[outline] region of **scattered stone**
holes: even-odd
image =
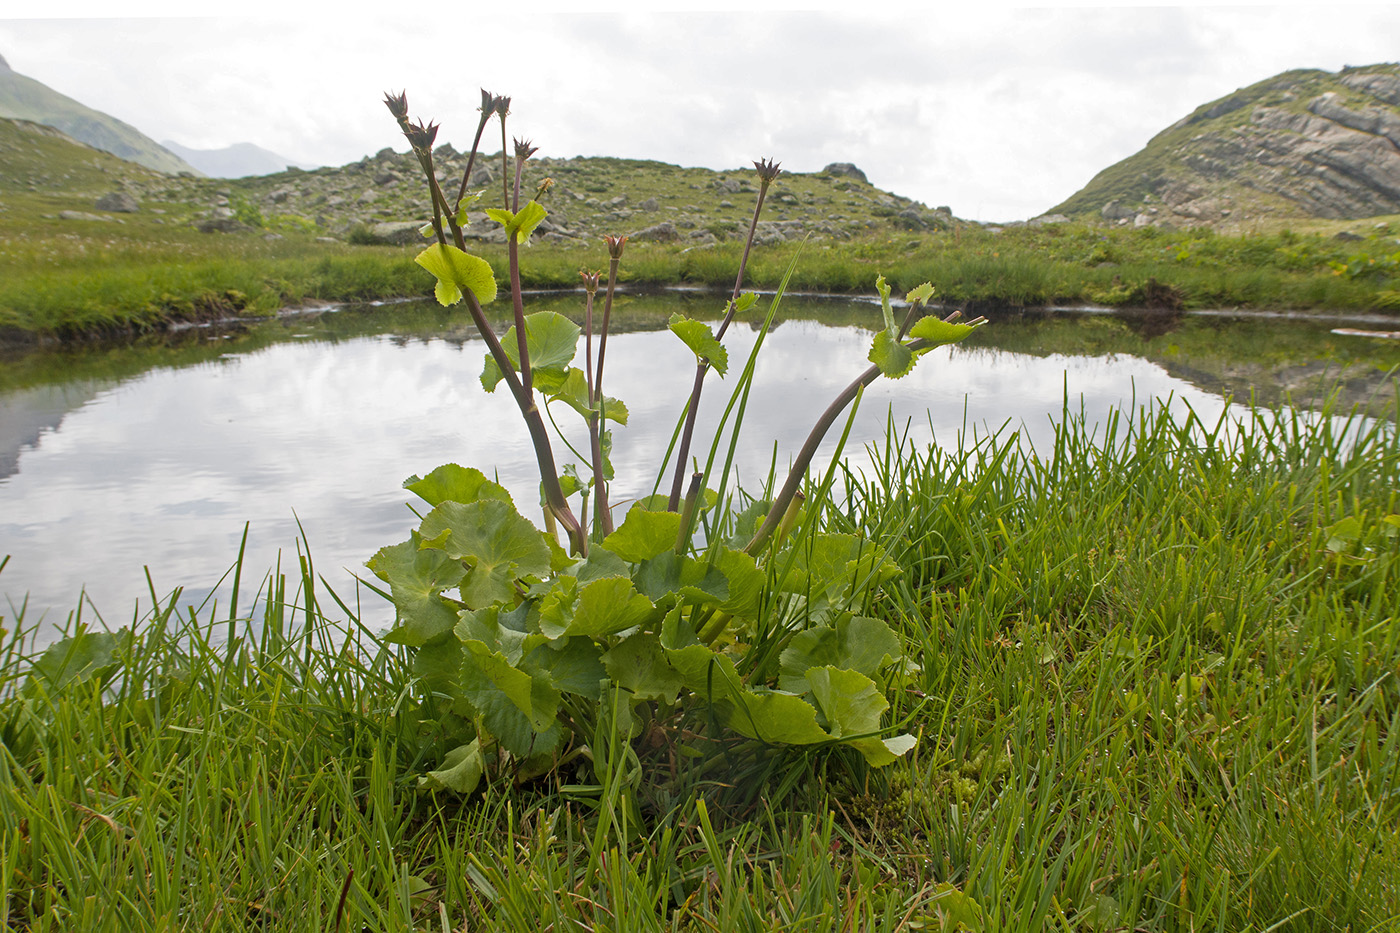
[[[1131,208],[1124,206],[1117,198],[1104,204],[1100,212],[1104,219],[1111,222],[1134,219],[1138,212]]]
[[[680,235],[675,225],[668,221],[644,229],[631,234],[629,238],[634,241],[643,242],[647,241],[658,242],[673,242],[679,239]]]
[[[658,200],[654,197],[649,197],[643,201],[637,206],[638,210],[645,212],[654,212],[658,210],[660,206]]]
[[[228,217],[212,217],[200,222],[196,228],[200,233],[231,233],[248,229],[230,216]]]
[[[1027,221],[1027,225],[1033,227],[1068,223],[1071,219],[1065,215],[1056,213],[1057,214],[1042,214]]]
[[[375,242],[390,245],[407,245],[419,242],[423,239],[418,232],[426,221],[392,221],[375,224],[369,228],[369,235]]]
[[[100,197],[95,203],[95,207],[100,210],[123,213],[136,213],[140,211],[140,207],[137,201],[131,195],[124,192],[113,192]]]
[[[95,221],[110,222],[116,218],[71,210],[64,210],[57,215],[59,219],[64,220]]]

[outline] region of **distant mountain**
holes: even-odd
[[[0,56],[0,116],[21,119],[54,127],[85,144],[166,174],[177,174],[181,172],[199,173],[194,167],[121,120],[86,106],[32,79],[13,71]]]
[[[1115,224],[1238,227],[1256,219],[1302,217],[1353,219],[1400,212],[1400,63],[1346,68],[1337,73],[1308,69],[1285,72],[1206,104],[1155,136],[1140,152],[1100,172],[1079,192],[1051,210],[1078,219],[1101,219]]]
[[[274,174],[290,168],[309,169],[317,167],[311,164],[300,163],[250,143],[239,143],[220,149],[205,150],[188,148],[170,140],[162,140],[161,145],[206,175],[219,178],[233,178]]]

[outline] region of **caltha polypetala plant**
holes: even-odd
[[[888,765],[916,744],[884,723],[890,682],[912,668],[893,629],[868,614],[875,593],[898,572],[879,543],[823,529],[822,512],[835,469],[814,483],[807,474],[819,442],[875,378],[902,378],[930,348],[964,339],[977,325],[921,316],[934,288],[926,283],[906,294],[907,312],[896,322],[887,283],[877,278],[884,323],[869,352],[870,363],[820,416],[775,495],[753,498],[730,487],[732,465],[759,355],[793,269],[770,300],[745,363],[735,374],[722,339],[736,316],[754,311],[759,297],[740,291],[764,199],[780,173],[776,162],[757,161],[758,194],[735,284],[717,328],[675,313],[668,327],[695,355],[695,378],[666,458],[657,467],[656,488],[670,472],[670,493],[639,499],[617,523],[609,496],[613,431],[628,424],[628,407],[603,391],[611,317],[627,237],[607,237],[608,272],[583,272],[582,327],[557,312],[526,313],[520,275],[521,252],[548,212],[535,198],[521,203],[522,173],[535,147],[516,139],[507,157],[509,99],[482,91],[479,125],[460,182],[450,198],[437,178],[432,154],[437,125],[411,121],[403,93],[385,99],[424,172],[433,212],[417,262],[434,275],[441,304],[465,303],[488,352],[479,378],[489,392],[504,384],[519,408],[539,467],[544,529],[524,518],[508,492],[475,467],[448,464],[404,483],[429,509],[406,541],[382,549],[369,562],[397,609],[390,638],[410,647],[422,691],[417,715],[440,741],[439,766],[423,778],[424,786],[468,792],[484,777],[540,775],[574,761],[609,762],[633,783],[676,775],[676,755],[732,762],[736,744],[750,747],[750,760],[782,747],[847,746],[872,766]],[[482,308],[499,295],[491,265],[466,250],[468,210],[499,197],[485,212],[506,232],[512,325],[498,336]],[[710,371],[733,382],[727,405],[702,466],[690,454],[703,387]],[[559,467],[544,415],[571,411],[581,418],[589,440],[585,463]],[[494,195],[468,190],[483,135],[493,118],[501,125],[502,188]],[[642,768],[640,756],[662,755],[668,767]]]

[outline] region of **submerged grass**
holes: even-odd
[[[880,539],[906,571],[868,609],[899,626],[920,664],[894,685],[894,722],[922,737],[912,756],[877,772],[843,752],[777,752],[734,763],[732,781],[687,781],[681,737],[649,734],[638,749],[658,774],[636,795],[604,748],[587,782],[494,786],[468,800],[418,792],[417,778],[441,753],[400,648],[380,642],[302,558],[299,576],[268,578],[254,612],[211,608],[178,618],[171,599],[130,639],[93,640],[64,658],[38,653],[20,611],[0,661],[4,743],[0,782],[0,925],[15,929],[542,930],[1088,930],[1385,930],[1400,921],[1400,585],[1400,539],[1387,519],[1400,511],[1400,446],[1394,418],[1364,421],[1293,409],[1255,410],[1211,424],[1161,404],[1090,425],[1067,409],[1049,450],[1031,451],[1010,431],[920,451],[891,435],[864,471],[848,469],[828,524]]]

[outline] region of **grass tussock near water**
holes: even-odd
[[[0,659],[3,755],[0,771],[0,923],[14,929],[631,930],[1385,930],[1400,916],[1400,624],[1400,446],[1394,418],[1362,422],[1286,408],[1208,423],[1161,405],[1089,425],[1067,410],[1050,449],[1028,451],[1012,433],[963,438],[949,449],[914,450],[892,435],[864,470],[849,470],[826,524],[879,539],[905,571],[868,608],[897,626],[919,666],[894,675],[892,723],[921,737],[912,755],[872,771],[854,754],[735,747],[728,780],[687,764],[687,736],[648,735],[636,742],[648,775],[635,791],[616,754],[547,784],[524,774],[465,799],[420,790],[420,778],[443,751],[403,653],[360,625],[358,603],[334,593],[303,550],[298,575],[269,577],[250,613],[245,575],[242,604],[179,616],[165,608],[132,637],[88,633],[44,654],[31,646],[21,610]]]

